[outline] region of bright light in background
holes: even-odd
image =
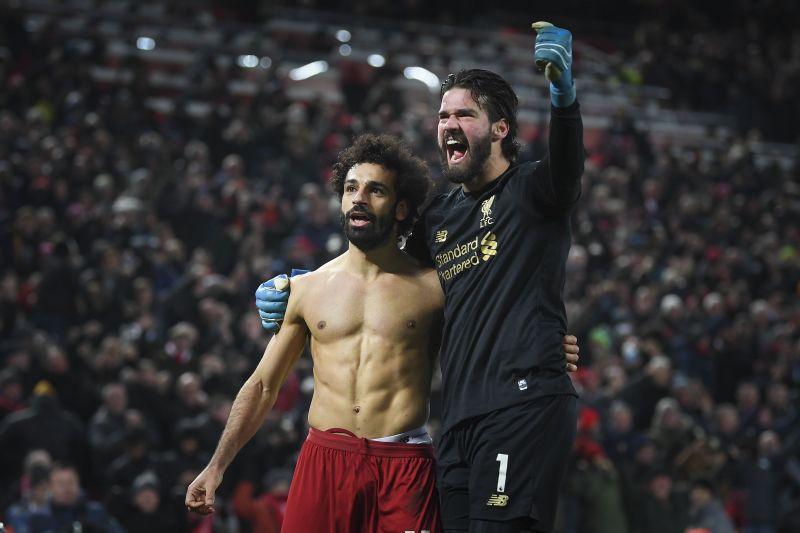
[[[324,72],[328,71],[328,63],[325,61],[319,60],[291,70],[289,74],[290,79],[297,81],[304,80]]]
[[[336,39],[343,43],[349,42],[351,38],[351,34],[348,30],[342,29],[341,29],[336,32]]]
[[[249,54],[247,55],[242,55],[238,56],[237,60],[237,64],[241,67],[248,68],[253,68],[259,65],[259,58],[254,55]]]
[[[440,80],[434,73],[422,67],[413,66],[415,67],[406,67],[404,70],[404,75],[407,79],[411,79],[420,81],[426,85],[431,91],[439,90],[440,86]]]
[[[259,65],[260,67],[265,69],[269,68],[272,64],[272,61],[270,57],[266,56],[263,56],[259,61]]]
[[[136,43],[136,47],[140,50],[149,51],[154,49],[156,44],[154,39],[147,37],[138,37]]]
[[[370,66],[378,68],[385,65],[385,59],[382,55],[378,54],[372,54],[368,56],[367,61]]]
[[[339,50],[340,55],[344,56],[348,56],[351,54],[352,50],[351,46],[347,44],[344,44],[340,45]]]

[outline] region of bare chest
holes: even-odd
[[[393,342],[408,341],[428,336],[440,310],[437,298],[431,297],[423,287],[416,284],[404,282],[376,283],[364,286],[344,283],[333,291],[325,291],[325,296],[314,296],[304,311],[304,318],[313,337],[320,343],[333,342],[357,335],[383,338]]]

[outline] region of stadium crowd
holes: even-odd
[[[32,35],[25,30],[21,12],[4,11],[0,64],[0,517],[17,533],[81,527],[80,531],[278,531],[295,457],[306,431],[305,415],[312,385],[310,359],[304,356],[287,381],[273,415],[232,465],[218,495],[218,512],[209,518],[188,514],[183,504],[185,490],[214,449],[238,387],[257,362],[268,340],[253,306],[253,292],[260,282],[291,268],[316,268],[343,249],[336,198],[325,188],[330,165],[355,134],[368,130],[404,134],[412,148],[438,169],[437,155],[432,150],[433,111],[407,107],[389,79],[343,80],[344,105],[291,100],[282,77],[271,70],[252,99],[234,97],[223,90],[224,71],[197,73],[196,93],[215,105],[215,112],[200,120],[179,111],[164,115],[144,105],[150,89],[143,74],[127,84],[96,83],[85,66],[100,49],[73,47],[55,28]],[[693,526],[713,532],[790,533],[800,529],[800,166],[755,158],[753,123],[718,147],[697,148],[674,143],[656,146],[627,116],[619,115],[589,154],[582,201],[575,213],[566,297],[571,331],[580,338],[582,362],[574,379],[582,397],[579,435],[562,500],[558,530],[567,533],[681,533]],[[527,140],[526,159],[543,155],[542,130]],[[763,96],[741,91],[734,96],[758,107]],[[659,59],[678,57],[669,47],[653,51]],[[430,428],[436,431],[437,397],[433,396]],[[745,61],[742,66],[756,78],[758,66]],[[797,79],[797,65],[780,80]],[[714,68],[692,74],[716,76]]]

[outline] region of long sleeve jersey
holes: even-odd
[[[445,320],[440,354],[443,379],[443,431],[468,418],[546,395],[576,393],[566,372],[562,344],[567,325],[563,296],[566,261],[571,242],[570,214],[580,195],[580,182],[585,158],[581,115],[577,102],[566,108],[552,108],[548,154],[542,161],[511,165],[503,174],[479,191],[465,192],[460,186],[434,199],[422,214],[406,244],[405,250],[422,262],[436,269],[445,293]]]

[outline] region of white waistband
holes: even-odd
[[[377,438],[369,439],[369,440],[381,442],[392,442],[414,444],[432,444],[432,439],[423,425],[419,427],[399,434]]]

